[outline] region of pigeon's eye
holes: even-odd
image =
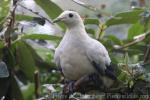
[[[69,13],[69,17],[72,18],[73,16],[73,14],[71,13]]]

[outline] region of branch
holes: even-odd
[[[13,5],[10,9],[10,12],[6,18],[6,20],[4,24],[3,25],[3,30],[4,34],[3,32],[5,42],[5,46],[10,47],[11,45],[11,39],[10,35],[13,33],[15,21],[15,12],[18,5],[16,4],[20,1],[19,0],[15,1],[17,0],[13,0]]]
[[[39,75],[39,71],[37,69],[34,73],[34,77],[35,89],[35,97],[38,98],[39,98],[39,90],[40,82]]]
[[[136,44],[137,43],[138,43],[144,40],[147,35],[150,35],[150,31],[149,31],[147,32],[146,32],[140,35],[134,37],[135,40],[126,44],[122,46],[116,47],[114,47],[114,49],[119,50],[123,49]]]
[[[101,11],[95,7],[94,7],[90,5],[84,4],[86,3],[79,1],[81,0],[72,0],[72,1],[81,6],[95,12],[99,12],[104,15],[109,17],[112,16],[111,14],[104,12]]]
[[[51,24],[53,24],[52,21],[40,14],[38,13],[40,12],[36,12],[31,9],[28,8],[20,4],[18,4],[19,6],[29,11],[38,16],[47,21]]]

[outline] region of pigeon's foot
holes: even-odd
[[[70,95],[74,93],[75,92],[75,88],[74,85],[75,81],[67,81],[65,85],[64,86],[61,98],[61,100],[68,100]]]
[[[95,73],[91,73],[93,74],[83,76],[83,77],[76,81],[74,85],[75,87],[76,92],[80,92],[80,93],[84,94],[89,91],[92,90],[96,90],[101,89],[101,87],[103,83],[103,82],[100,78],[99,74]]]
[[[98,74],[97,73],[93,73],[89,75],[86,75],[80,78],[79,80],[75,81],[66,81],[66,84],[64,86],[62,95],[61,100],[68,100],[70,95],[74,93],[75,92],[79,92],[83,94],[84,94],[89,91],[92,90],[97,90],[101,88],[102,87],[100,87],[102,83],[103,85],[103,83]]]

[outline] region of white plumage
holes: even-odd
[[[105,66],[109,66],[111,61],[107,51],[105,47],[98,41],[94,39],[93,39],[86,33],[84,25],[82,20],[78,13],[73,11],[64,11],[63,13],[54,20],[54,22],[61,21],[65,23],[67,27],[67,30],[62,40],[59,45],[56,49],[54,57],[57,66],[61,67],[63,73],[66,79],[67,78],[69,80],[77,80],[82,77],[82,76],[92,74],[90,73],[98,72],[93,65],[92,61],[98,65],[100,65],[99,67],[101,71],[105,73],[105,70],[108,68]],[[105,84],[105,81],[108,82],[108,79],[107,81],[105,75],[102,79],[104,82]],[[104,78],[105,77],[105,80]]]

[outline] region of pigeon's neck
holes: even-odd
[[[84,28],[84,25],[82,21],[78,21],[78,20],[75,22],[69,23],[67,24],[67,28],[70,30],[76,28]]]
[[[85,30],[84,24],[80,23],[82,24],[79,23],[78,25],[74,25],[73,27],[68,27],[66,34],[68,36],[72,36],[70,37],[81,39],[88,38],[89,37]]]

